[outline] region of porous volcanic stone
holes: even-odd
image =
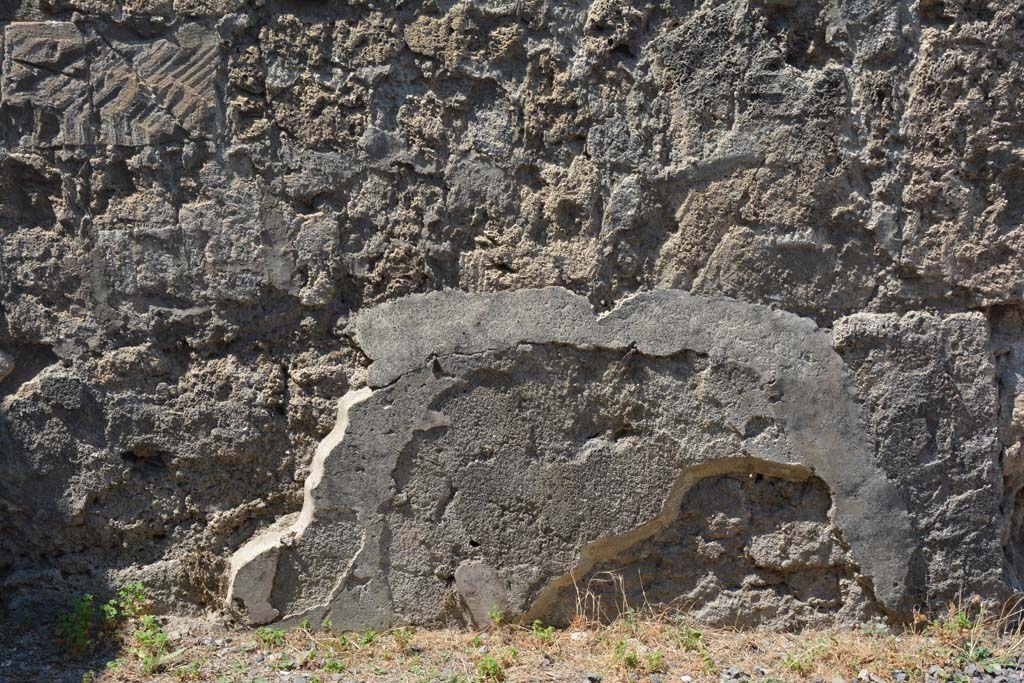
[[[254,621],[336,612],[335,623],[464,622],[500,594],[511,617],[562,618],[581,581],[593,611],[614,613],[604,573],[623,568],[620,597],[669,599],[711,621],[743,613],[749,623],[792,627],[905,613],[977,593],[991,605],[1024,587],[1024,60],[1021,34],[1024,0],[492,0],[305,2],[290,0],[0,0],[0,350],[16,362],[0,383],[0,633],[15,633],[5,622],[42,623],[83,592],[105,597],[128,580],[143,580],[162,609],[184,612],[223,607],[228,590]],[[476,599],[455,572],[476,565],[494,569]],[[377,458],[362,466],[349,443]]]

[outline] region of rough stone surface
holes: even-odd
[[[383,558],[417,538],[435,538],[438,559],[411,552],[385,599],[372,586],[379,567],[365,550],[362,603],[348,613],[431,619],[467,614],[449,581],[462,560],[484,561],[501,574],[515,561],[526,567],[509,589],[510,610],[535,607],[547,579],[574,570],[582,544],[659,519],[669,528],[701,529],[699,500],[665,497],[686,468],[739,455],[798,469],[760,470],[761,488],[746,489],[745,471],[708,472],[708,486],[738,487],[735,515],[779,498],[779,524],[804,524],[794,566],[769,557],[773,530],[741,523],[716,543],[750,564],[747,585],[708,556],[679,582],[680,595],[703,596],[698,568],[721,582],[721,615],[775,586],[780,598],[754,612],[762,623],[797,625],[879,609],[898,614],[908,600],[936,606],[968,589],[994,601],[1024,585],[1024,107],[1024,3],[1020,0],[631,0],[327,3],[284,0],[0,0],[0,353],[0,426],[0,614],[20,620],[86,591],[100,594],[128,578],[142,578],[174,610],[221,605],[233,579],[270,588],[264,607],[285,616],[311,610],[339,577],[336,566],[298,567],[284,553],[262,573],[239,571],[239,550],[271,528],[290,534],[308,491],[325,490],[339,456],[316,458],[316,445],[336,427],[338,401],[366,389],[344,412],[367,419],[386,395],[427,408],[405,428],[418,455],[395,487],[434,492],[455,465],[427,452],[491,433],[519,440],[518,457],[590,457],[619,466],[614,481],[565,474],[573,509],[556,516],[526,475],[555,486],[531,468],[504,477],[487,516],[422,530],[427,513],[411,502],[376,512],[397,526]],[[854,463],[894,489],[906,518],[858,509],[871,523],[906,519],[914,549],[880,574],[842,508],[850,500],[835,464]],[[784,371],[824,362],[848,399],[805,408],[856,422],[819,426],[828,439],[844,435],[831,454],[755,381],[809,339],[814,351]],[[517,339],[542,313],[496,328],[474,295],[514,291],[529,299],[547,286],[572,305],[554,310],[540,338]],[[700,327],[731,331],[707,341],[674,318],[634,315],[638,292],[676,288],[715,302]],[[351,558],[365,520],[340,518],[302,538]],[[681,545],[656,534],[615,544],[614,557],[642,564]],[[480,405],[502,405],[503,414],[474,416],[475,401],[444,393],[430,408],[429,388],[467,376]],[[752,311],[802,331],[783,345],[750,336]],[[402,297],[447,289],[445,309],[417,323],[423,300]],[[620,424],[698,449],[684,455],[608,426]],[[511,421],[514,396],[551,405]],[[405,339],[384,333],[392,316],[412,316]],[[404,596],[428,585],[441,591],[409,606]],[[506,540],[514,552],[499,564],[485,556]],[[545,421],[589,412],[593,424]],[[563,534],[543,549],[514,544]],[[524,535],[527,517],[551,526]],[[449,374],[435,379],[426,352]],[[690,422],[667,423],[673,409]]]
[[[682,501],[678,518],[660,532],[604,560],[556,598],[564,620],[575,615],[579,586],[583,612],[607,621],[627,608],[672,606],[692,614],[703,623],[725,627],[746,628],[761,626],[800,628],[863,621],[882,616],[851,559],[840,534],[828,519],[832,501],[826,485],[816,477],[795,481],[759,474],[710,476],[695,484]]]

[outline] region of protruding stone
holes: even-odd
[[[456,569],[454,577],[457,590],[467,608],[474,623],[478,628],[486,626],[490,622],[493,612],[504,613],[507,608],[508,591],[501,576],[493,567],[481,562],[464,562]]]
[[[15,364],[14,358],[10,355],[0,350],[0,381],[2,381],[13,371]]]

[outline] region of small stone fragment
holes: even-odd
[[[486,626],[494,609],[501,613],[506,609],[507,593],[502,576],[493,568],[481,562],[465,562],[457,568],[454,576],[456,589],[467,607],[475,624],[479,627]]]

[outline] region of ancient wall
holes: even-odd
[[[497,595],[512,612],[557,619],[577,601],[570,579],[591,583],[618,567],[625,583],[600,603],[613,613],[622,595],[678,599],[708,620],[792,626],[904,614],[914,605],[940,604],[967,589],[996,602],[1024,584],[1024,134],[1024,4],[1019,0],[508,0],[380,2],[242,0],[0,0],[0,612],[15,616],[138,577],[175,610],[231,602],[254,621],[331,613],[339,624],[466,621]]]

